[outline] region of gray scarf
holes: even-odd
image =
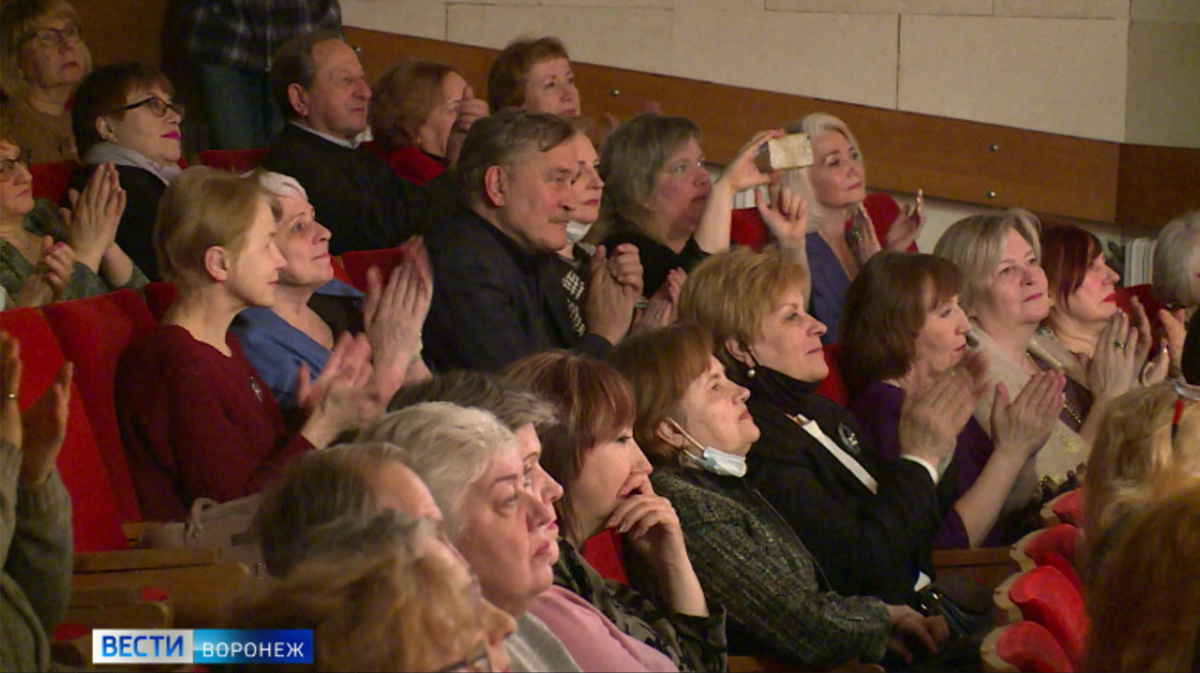
[[[163,165],[157,164],[138,152],[108,141],[103,141],[91,147],[84,153],[83,160],[85,164],[97,164],[110,162],[118,166],[128,166],[143,169],[155,175],[168,185],[183,171],[177,164]]]

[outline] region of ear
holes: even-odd
[[[736,337],[729,337],[724,343],[724,348],[734,359],[748,367],[753,367],[756,363],[755,359],[749,350],[742,340]]]
[[[223,282],[228,279],[233,260],[231,256],[227,250],[220,246],[211,246],[205,251],[204,258],[204,267],[207,274],[216,282]]]
[[[484,196],[488,206],[497,208],[505,205],[507,200],[508,180],[507,173],[501,165],[492,165],[484,172]]]
[[[116,134],[110,120],[105,116],[98,116],[95,120],[95,130],[101,139],[110,142],[116,142]]]
[[[682,433],[678,428],[676,424],[669,420],[664,418],[655,428],[655,436],[667,444],[677,449],[681,448],[684,443],[685,439]]]
[[[287,91],[289,103],[295,112],[301,117],[308,117],[308,92],[298,83],[292,82],[288,87]]]

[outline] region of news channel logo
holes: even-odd
[[[145,630],[121,629],[98,629],[93,631],[92,660],[94,664],[286,664],[314,662],[312,630],[149,629]]]

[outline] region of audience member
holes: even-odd
[[[884,194],[868,196],[865,189],[865,169],[859,144],[847,125],[841,119],[825,113],[813,113],[786,126],[786,133],[806,133],[812,142],[813,163],[810,167],[786,171],[782,183],[798,192],[808,201],[810,209],[810,232],[806,239],[807,258],[812,278],[810,313],[828,327],[822,342],[833,343],[840,339],[844,297],[849,285],[869,258],[882,248],[899,251],[916,251],[915,242],[925,219],[921,194],[912,207],[902,211],[892,198]]]
[[[490,108],[495,111],[511,108],[519,108],[534,112],[574,117],[582,114],[581,101],[567,51],[559,39],[547,36],[538,39],[526,38],[514,40],[501,51],[489,70],[487,86]]]
[[[71,186],[81,189],[96,164],[115,163],[121,187],[126,193],[126,207],[116,234],[116,242],[153,281],[162,278],[152,241],[159,202],[166,188],[180,173],[180,125],[184,112],[184,106],[173,102],[174,91],[170,81],[155,67],[131,62],[100,67],[83,80],[76,94],[72,114],[74,131],[81,157],[88,167],[76,173]]]
[[[1087,597],[1090,624],[1087,655],[1081,670],[1104,672],[1160,671],[1178,673],[1200,670],[1200,582],[1192,581],[1200,564],[1200,487],[1192,487],[1138,513],[1129,525],[1130,532],[1116,548]]]
[[[81,22],[75,8],[64,0],[18,0],[5,4],[0,14],[0,84],[5,100],[0,106],[0,122],[4,135],[29,152],[28,161],[41,163],[77,159],[76,143],[68,107],[75,89],[91,69],[91,56],[82,38]]]
[[[265,4],[256,0],[183,0],[179,8],[180,36],[184,52],[194,68],[204,105],[212,146],[217,149],[244,149],[265,147],[282,126],[281,116],[270,96],[269,78],[275,54],[287,40],[321,29],[341,30],[341,12],[338,0],[274,0]]]
[[[488,114],[487,101],[476,99],[470,85],[453,65],[420,58],[405,58],[398,61],[373,84],[373,101],[369,109],[368,118],[374,142],[372,146],[382,156],[398,177],[422,186],[455,165],[463,142],[472,124]]]
[[[489,413],[441,402],[428,402],[390,413],[360,433],[358,441],[388,441],[408,449],[409,465],[427,485],[445,519],[451,542],[459,549],[478,576],[483,596],[517,620],[516,631],[507,644],[514,671],[579,671],[579,667],[558,638],[528,611],[534,601],[552,585],[552,567],[558,556],[556,525],[553,510],[532,482],[533,467],[524,461],[518,440]],[[562,494],[556,483],[552,500]]]
[[[955,263],[964,277],[959,299],[972,323],[971,335],[987,358],[990,379],[1004,384],[1008,396],[1018,396],[1029,382],[1047,381],[1037,375],[1046,370],[1063,370],[1061,349],[1035,333],[1050,311],[1047,276],[1040,264],[1039,222],[1033,214],[1016,208],[1005,211],[968,217],[953,224],[939,240],[934,253]],[[1091,394],[1068,376],[1062,409],[1047,442],[1027,461],[1010,492],[1004,511],[1014,511],[1036,504],[1038,497],[1053,494],[1039,492],[1039,482],[1045,481],[1046,490],[1074,486],[1075,469],[1086,462],[1100,417],[1109,401],[1131,387],[1136,373],[1133,364],[1138,335],[1123,314],[1117,313],[1102,334],[1089,377],[1095,376]],[[975,418],[992,437],[997,433],[992,427],[992,409],[996,396],[985,396],[976,409]]]
[[[544,450],[541,461],[551,476],[563,486],[564,496],[555,504],[562,535],[558,542],[560,554],[554,569],[556,589],[569,591],[596,607],[629,637],[666,655],[677,670],[725,670],[724,614],[720,609],[711,614],[690,562],[677,517],[669,501],[655,494],[648,478],[652,469],[632,436],[635,408],[631,387],[616,371],[604,363],[561,352],[548,352],[527,357],[506,369],[506,380],[538,392],[554,402],[560,412],[560,423],[543,430]],[[656,580],[655,599],[601,577],[578,552],[586,540],[608,528],[627,534],[631,547]],[[592,638],[546,602],[538,602],[533,609],[575,653],[588,651]],[[575,658],[585,667],[585,656],[577,653]]]
[[[820,339],[825,327],[804,310],[809,280],[803,268],[784,259],[776,249],[757,253],[747,248],[737,248],[709,258],[696,269],[685,286],[680,304],[681,318],[707,326],[712,332],[716,355],[730,381],[749,390],[746,406],[760,433],[746,457],[746,481],[771,503],[824,569],[831,589],[846,595],[871,595],[896,604],[910,604],[917,590],[929,585],[933,569],[928,547],[942,517],[937,497],[938,465],[954,446],[954,436],[972,413],[975,391],[969,374],[941,379],[934,394],[919,397],[905,415],[904,460],[886,465],[850,413],[814,390],[829,373]]]
[[[276,55],[270,74],[272,96],[287,122],[283,130],[273,141],[262,167],[296,178],[307,191],[312,204],[334,236],[330,249],[335,255],[350,250],[390,248],[425,228],[430,216],[430,200],[424,190],[395,176],[384,160],[372,153],[358,150],[358,136],[366,130],[368,109],[372,93],[355,51],[335,31],[321,30],[289,40]]]
[[[1200,248],[1200,211],[1193,211],[1172,221],[1159,232],[1153,258],[1154,293],[1161,302],[1170,308],[1184,311],[1183,315],[1175,314],[1179,321],[1187,325],[1187,333],[1179,357],[1180,372],[1172,372],[1173,377],[1181,376],[1194,385],[1200,385],[1200,309]],[[1178,340],[1178,335],[1174,335],[1174,339],[1167,338],[1171,348],[1176,347],[1173,341]]]
[[[631,381],[637,405],[633,436],[658,469],[650,476],[655,492],[668,497],[679,516],[689,556],[707,596],[728,609],[730,653],[738,654],[775,653],[803,666],[830,667],[853,657],[867,662],[881,660],[889,646],[911,662],[904,637],[920,641],[924,649],[933,650],[948,634],[946,622],[940,617],[925,618],[908,606],[889,605],[874,597],[846,597],[822,589],[821,568],[790,528],[759,493],[740,478],[746,474],[746,455],[760,434],[746,406],[747,390],[727,380],[722,364],[713,356],[713,340],[703,328],[691,323],[680,323],[664,329],[632,336],[614,350],[611,361]]]
[[[507,109],[475,122],[465,142],[454,174],[464,206],[427,236],[437,282],[425,332],[426,351],[431,364],[442,369],[461,368],[496,370],[525,355],[553,348],[571,348],[600,357],[629,330],[636,298],[641,295],[641,269],[635,247],[619,246],[610,252],[600,247],[591,260],[583,314],[587,333],[578,338],[570,319],[557,253],[567,245],[565,225],[575,204],[571,183],[580,172],[572,125],[559,117]]]
[[[513,619],[481,598],[478,584],[462,557],[444,544],[434,523],[392,511],[367,519],[355,517],[337,520],[315,531],[304,541],[310,555],[284,577],[268,579],[233,604],[226,626],[239,629],[311,629],[313,633],[313,664],[297,668],[309,671],[395,671],[506,670],[509,663],[502,641],[515,629]],[[278,665],[268,666],[238,666],[245,670],[276,670]]]
[[[872,257],[851,284],[846,296],[841,360],[852,379],[864,382],[850,406],[876,451],[889,462],[903,456],[902,414],[941,376],[958,368],[967,356],[967,335],[972,327],[957,300],[963,279],[955,264],[934,255],[883,252]],[[993,439],[974,417],[955,419],[957,436],[951,453],[940,467],[944,472],[938,495],[944,515],[932,543],[935,548],[997,547],[1011,544],[1029,530],[1029,522],[1017,512],[1000,513],[1023,465],[1045,442],[1062,407],[1064,378],[1054,371],[1039,373],[1010,404],[1006,386],[997,386],[992,408]],[[970,404],[973,412],[976,400],[963,399]],[[975,367],[986,367],[986,363],[977,360]]]
[[[93,173],[82,193],[72,192],[72,210],[60,209],[48,201],[32,197],[32,178],[18,147],[7,140],[0,139],[0,281],[16,306],[35,306],[61,299],[72,299],[99,294],[123,287],[140,288],[148,281],[114,240],[125,205],[125,193],[121,188],[116,169],[109,163]]]
[[[1043,329],[1069,353],[1063,362],[1067,375],[1087,387],[1086,371],[1094,356],[1100,334],[1118,309],[1115,287],[1121,277],[1107,265],[1100,241],[1095,235],[1074,225],[1047,229],[1041,234],[1042,260],[1053,301]],[[1182,351],[1184,331],[1182,322],[1165,309],[1155,316],[1168,339],[1155,358],[1147,359],[1153,341],[1150,321],[1138,299],[1132,297],[1133,321],[1139,332],[1138,344],[1144,355],[1134,361],[1138,384],[1151,385],[1162,382],[1172,364],[1178,370],[1178,356]]]
[[[1200,389],[1181,383],[1166,383],[1154,387],[1132,390],[1113,404],[1102,424],[1084,482],[1084,525],[1088,552],[1084,575],[1091,578],[1104,562],[1104,557],[1125,532],[1135,512],[1179,490],[1200,484],[1200,406],[1193,404],[1200,399]]]
[[[729,248],[732,198],[739,192],[769,183],[773,176],[759,171],[753,160],[768,140],[782,135],[782,131],[763,131],[752,138],[712,183],[700,146],[700,128],[689,119],[650,113],[635,117],[620,125],[605,141],[600,158],[600,174],[606,182],[599,220],[589,238],[602,241],[609,249],[621,244],[633,244],[638,248],[644,269],[644,293],[650,297],[665,283],[671,270],[679,267],[688,272],[708,255]],[[763,214],[784,247],[794,250],[803,243],[802,211],[784,210],[788,205],[798,209],[803,201],[778,199]]]
[[[179,296],[156,329],[124,352],[117,370],[117,412],[130,469],[143,514],[149,519],[167,520],[185,515],[194,498],[203,496],[221,502],[256,493],[277,476],[283,465],[302,452],[327,445],[340,433],[368,421],[382,405],[363,384],[370,378],[369,347],[364,337],[342,337],[318,379],[311,386],[302,367],[297,390],[301,408],[308,414],[295,434],[287,435],[281,412],[269,388],[245,358],[237,338],[227,331],[235,315],[248,306],[271,306],[275,300],[275,284],[284,261],[274,243],[278,207],[254,177],[239,177],[202,166],[187,170],[165,192],[155,233],[155,244],[166,278],[177,285]]]
[[[0,669],[20,671],[50,671],[50,634],[67,612],[73,555],[70,498],[54,465],[65,438],[73,367],[67,362],[41,398],[22,412],[18,404],[22,371],[18,341],[6,333],[0,331],[0,567]]]
[[[420,359],[420,335],[432,292],[432,273],[420,238],[410,239],[402,263],[393,270],[385,287],[377,270],[368,273],[370,292],[366,295],[334,278],[329,250],[330,232],[317,219],[303,187],[291,177],[265,171],[257,176],[260,183],[280,204],[281,212],[273,241],[287,264],[279,273],[275,303],[269,307],[250,307],[239,313],[232,326],[248,360],[267,383],[286,417],[297,411],[297,373],[302,362],[313,380],[323,371],[340,334],[365,332],[372,347],[373,382],[381,400],[389,400],[405,381],[427,377],[429,373]]]

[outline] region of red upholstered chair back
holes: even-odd
[[[1056,568],[1049,566],[1041,566],[1023,573],[1010,585],[1008,593],[1009,597],[1020,610],[1024,619],[1040,624],[1053,634],[1076,669],[1081,665],[1089,622],[1082,596],[1074,584]]]
[[[269,148],[255,148],[253,149],[218,150],[206,150],[199,153],[198,158],[200,164],[211,167],[228,170],[237,173],[244,173],[260,166],[269,151]]]
[[[337,256],[333,256],[330,258],[333,269],[335,278],[347,284],[354,285],[351,278],[348,274],[341,258]]]
[[[79,164],[73,160],[64,161],[32,164],[28,167],[32,175],[32,192],[34,197],[47,199],[57,204],[66,204],[69,182],[74,172],[79,168]]]
[[[755,250],[760,250],[771,241],[765,225],[757,209],[753,208],[738,208],[732,210],[731,225],[731,244],[736,245],[747,246]]]
[[[1082,534],[1080,528],[1074,525],[1064,523],[1036,532],[1024,547],[1024,552],[1036,561],[1043,555],[1051,552],[1059,554],[1070,562],[1074,564],[1077,547]],[[1039,562],[1039,566],[1044,564]]]
[[[821,381],[817,388],[816,393],[826,397],[841,406],[846,407],[849,401],[849,394],[846,382],[842,375],[839,362],[841,351],[841,344],[831,344],[824,347],[825,360],[829,368],[829,375]]]
[[[603,577],[628,586],[628,579],[621,551],[621,542],[612,529],[607,529],[585,541],[580,552],[589,563]]]
[[[999,628],[989,634],[981,648],[981,652],[985,669],[1000,669],[1005,663],[1009,669],[1025,673],[1070,673],[1075,670],[1063,649],[1053,635],[1041,625],[1030,621],[1020,621]],[[1000,667],[993,662],[993,658],[999,659]]]
[[[1067,523],[1077,526],[1082,526],[1083,518],[1082,487],[1072,490],[1057,497],[1050,502],[1052,510],[1063,523]]]
[[[174,302],[179,294],[177,288],[173,283],[166,281],[156,281],[148,284],[142,290],[144,299],[156,323],[161,322],[166,312]]]
[[[72,521],[75,552],[107,551],[127,548],[127,541],[121,525],[121,519],[99,448],[93,435],[80,393],[77,364],[75,380],[72,384],[66,437],[57,461],[59,472],[72,500]],[[19,397],[20,407],[24,410],[34,403],[47,390],[65,361],[63,354],[47,321],[36,309],[22,308],[0,312],[0,328],[15,337],[21,345],[22,376]]]
[[[155,320],[139,294],[131,290],[120,290],[115,292],[46,306],[44,312],[66,356],[76,363],[76,380],[79,384],[85,408],[108,469],[108,475],[122,515],[128,521],[141,521],[141,515],[133,485],[128,470],[115,411],[115,374],[118,361],[124,349],[132,340],[154,328]]]
[[[349,279],[349,284],[364,292],[368,290],[367,279],[367,271],[373,266],[378,267],[385,282],[394,268],[403,261],[403,253],[400,247],[384,249],[361,251],[347,251],[341,255],[341,262]]]

